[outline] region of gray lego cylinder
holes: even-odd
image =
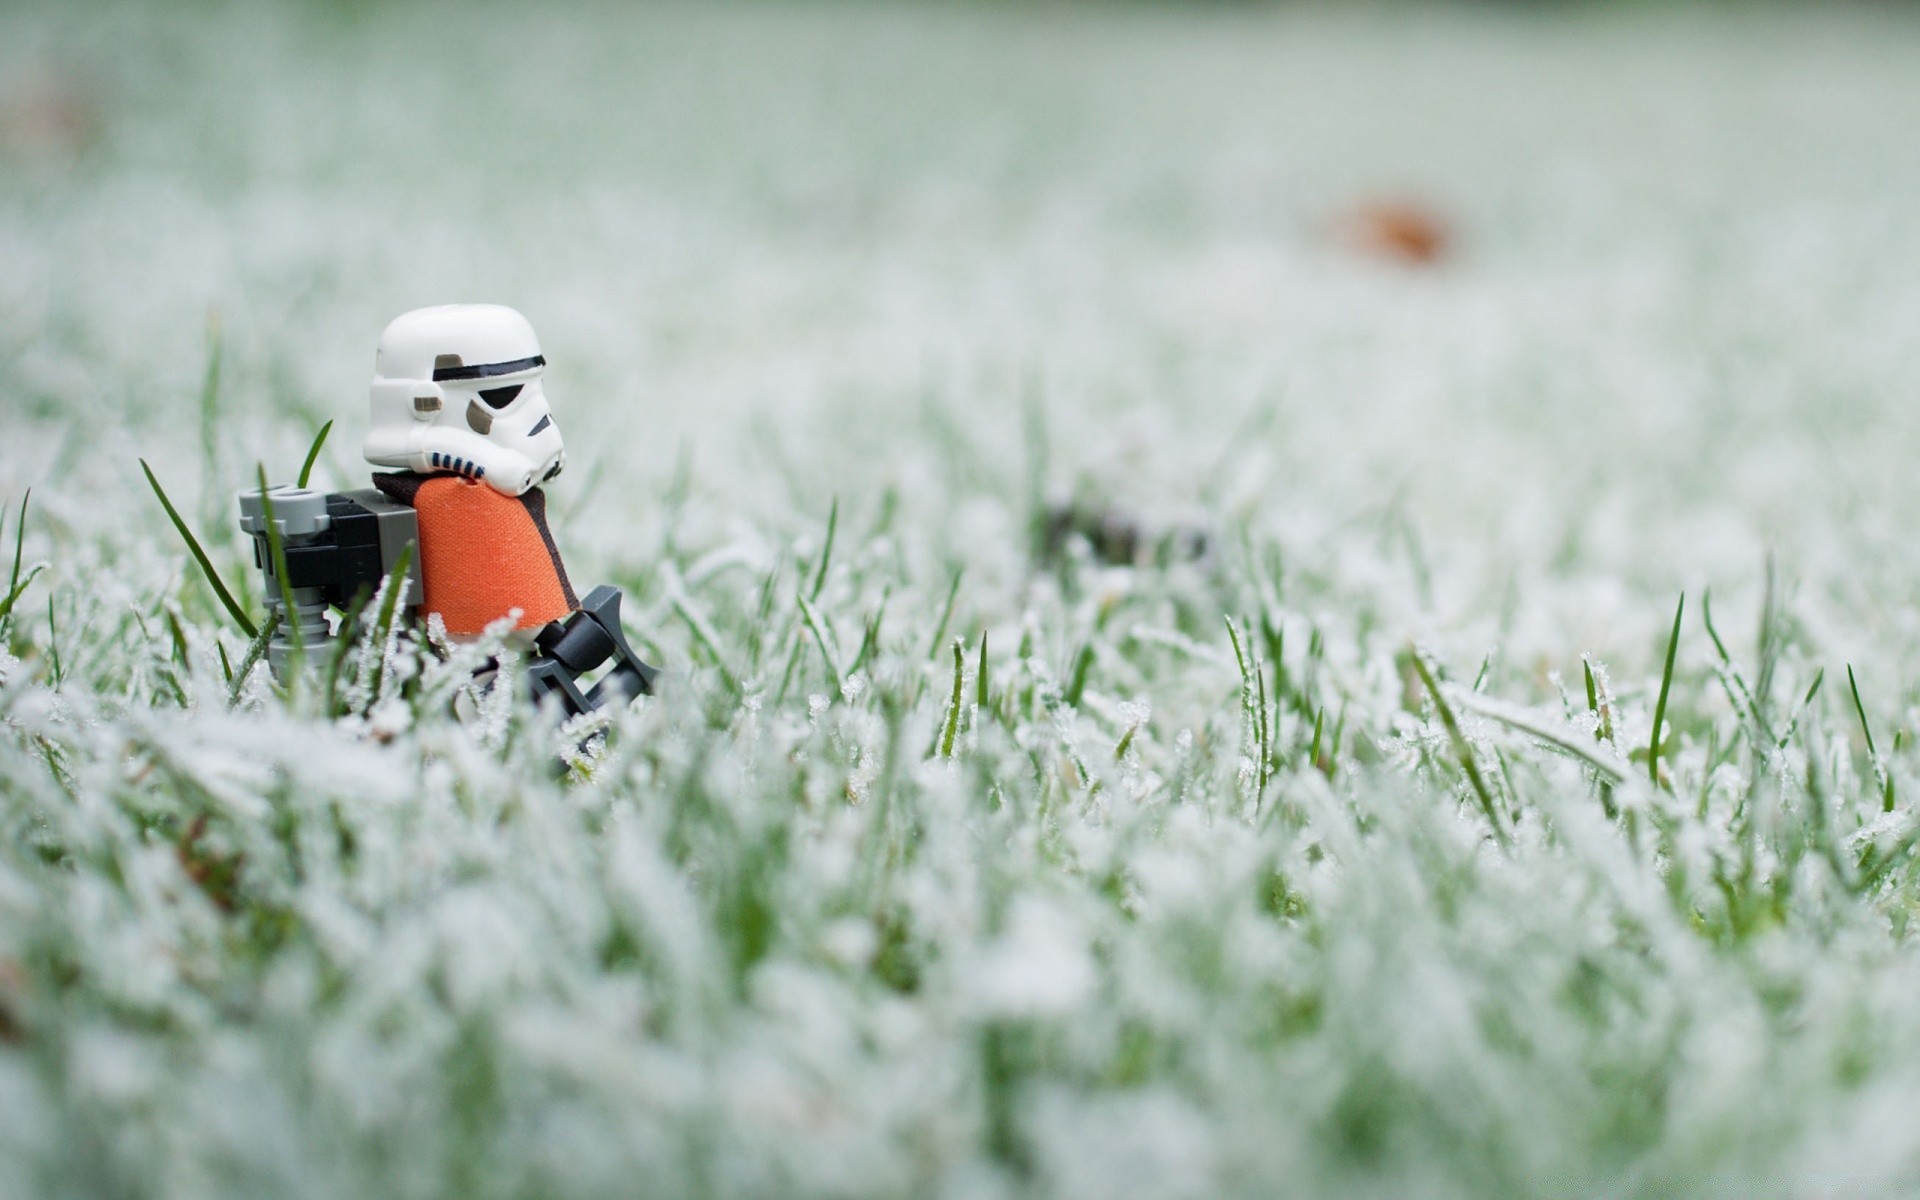
[[[276,678],[284,680],[296,643],[296,635],[309,652],[329,640],[328,606],[320,587],[287,588],[293,606],[289,613],[279,579],[276,575],[267,524],[268,499],[271,503],[273,524],[283,547],[295,547],[311,543],[331,525],[325,493],[289,485],[271,487],[264,496],[258,488],[240,493],[241,529],[253,536],[265,586],[266,607],[270,616],[278,614],[281,620],[268,646],[268,661]]]

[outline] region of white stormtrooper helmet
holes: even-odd
[[[518,496],[560,474],[565,449],[540,383],[546,363],[531,325],[517,310],[495,304],[453,304],[412,310],[392,320],[379,338],[371,397],[371,422],[363,453],[371,464],[423,472],[454,472],[485,483],[505,495]]]

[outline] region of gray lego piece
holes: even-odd
[[[402,609],[417,606],[423,598],[417,515],[412,507],[394,501],[376,489],[369,488],[343,493],[345,497],[374,514],[378,523],[381,558],[383,574],[391,574],[397,564],[403,549],[409,545],[413,546],[405,587],[397,602]]]
[[[275,526],[286,544],[297,544],[326,530],[330,524],[325,495],[315,490],[287,485],[270,487],[265,499],[258,488],[240,493],[241,525],[243,531],[258,536],[266,534],[266,497],[271,499]]]
[[[274,528],[282,545],[291,551],[309,545],[334,526],[328,508],[329,495],[312,489],[280,485],[263,494],[256,488],[239,494],[240,527],[254,538],[263,579],[265,608],[282,619],[268,645],[268,659],[276,677],[284,680],[297,638],[310,651],[331,639],[325,586],[281,588],[268,535],[267,504],[271,500]],[[363,489],[342,495],[374,516],[382,574],[391,575],[408,545],[416,546],[408,572],[402,580],[398,604],[405,609],[419,605],[423,594],[418,556],[418,521],[413,508],[396,503],[375,489]]]
[[[316,587],[281,588],[269,548],[267,512],[269,498],[272,506],[272,524],[283,547],[292,548],[309,543],[331,526],[324,492],[280,484],[264,494],[258,488],[240,493],[241,528],[255,538],[265,586],[265,604],[268,612],[282,618],[268,645],[268,661],[276,676],[283,679],[297,640],[309,649],[323,644],[331,638],[323,589]]]

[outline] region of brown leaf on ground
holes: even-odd
[[[1437,263],[1453,250],[1455,238],[1449,223],[1430,206],[1412,200],[1366,201],[1356,205],[1336,222],[1338,240],[1360,252],[1410,265],[1425,266]]]
[[[78,152],[96,139],[101,125],[101,111],[95,95],[78,80],[45,70],[26,74],[0,94],[0,148],[25,157],[45,157]]]
[[[236,894],[244,855],[222,855],[208,851],[201,841],[208,824],[207,817],[203,814],[195,817],[176,843],[176,855],[186,875],[207,894],[217,908],[224,912],[233,912],[236,907]]]

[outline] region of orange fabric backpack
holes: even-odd
[[[535,487],[520,497],[508,497],[488,486],[458,475],[376,474],[373,481],[382,493],[415,509],[419,527],[419,561],[423,590],[422,615],[440,614],[450,635],[477,636],[490,624],[518,608],[517,629],[534,629],[566,616],[579,606],[545,518],[543,491]]]

